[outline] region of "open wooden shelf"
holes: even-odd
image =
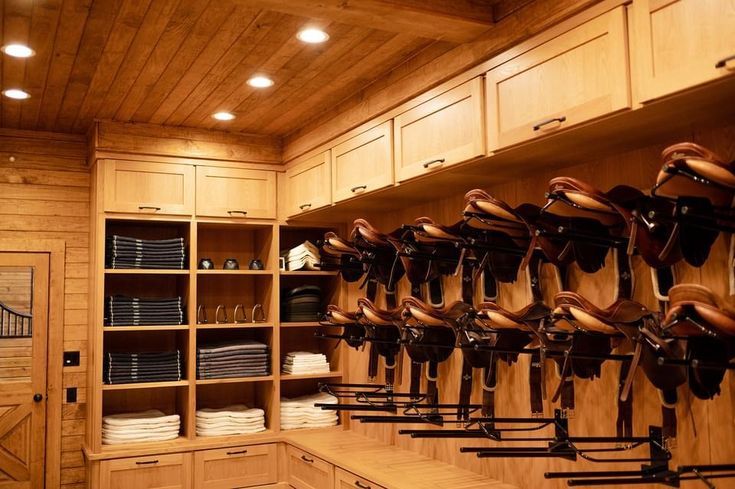
[[[332,378],[342,377],[342,371],[334,371],[329,373],[309,374],[299,374],[301,375],[286,374],[282,373],[280,377],[282,381],[291,381],[309,379]]]
[[[310,327],[318,327],[322,325],[318,322],[314,321],[315,322],[282,322],[281,321],[280,326],[284,328]]]
[[[155,325],[151,326],[104,326],[102,331],[109,332],[133,332],[158,331],[166,331],[187,330],[191,327],[188,325]]]
[[[196,385],[228,384],[239,383],[246,383],[259,382],[272,381],[274,378],[273,374],[268,376],[239,377],[232,378],[210,379],[196,379]]]
[[[250,322],[244,323],[218,323],[197,324],[195,328],[199,330],[222,329],[249,329],[268,328],[272,328],[275,326],[271,323],[265,322],[258,322],[254,323]]]
[[[105,274],[112,275],[189,275],[191,272],[187,269],[182,270],[180,269],[105,269]]]
[[[292,271],[280,270],[280,275],[283,276],[334,276],[338,275],[338,271],[302,271],[298,270],[296,271]]]
[[[102,390],[105,391],[135,390],[154,389],[189,386],[189,380],[182,380],[180,381],[156,382],[147,382],[124,384],[102,384]]]
[[[218,269],[210,270],[196,270],[197,275],[222,275],[226,276],[237,275],[244,275],[267,276],[272,276],[274,271],[270,270],[251,270],[247,269],[239,270],[222,270]]]

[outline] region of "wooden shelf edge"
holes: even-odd
[[[249,329],[268,328],[272,328],[275,326],[271,323],[255,323],[250,322],[246,323],[241,323],[199,324],[195,325],[197,330],[229,329]]]
[[[105,269],[105,274],[108,275],[189,275],[191,270],[170,269]]]
[[[290,381],[310,379],[331,378],[335,378],[342,377],[343,373],[340,371],[333,371],[328,373],[310,374],[299,374],[295,375],[282,373],[280,377],[281,381]]]
[[[272,276],[275,272],[271,270],[251,270],[247,269],[245,270],[196,270],[196,275],[209,276],[215,276],[219,275],[226,276],[236,276],[241,275],[245,276],[249,275],[256,276]]]
[[[318,322],[282,322],[281,321],[280,326],[284,328],[309,327],[316,327],[323,326]]]
[[[242,383],[263,382],[270,381],[274,381],[274,375],[270,375],[268,376],[240,377],[233,378],[211,379],[196,379],[196,385],[212,385],[221,384]]]
[[[118,332],[159,331],[176,331],[187,330],[191,327],[188,325],[167,325],[157,326],[104,326],[102,331],[109,332]]]
[[[102,391],[130,390],[154,389],[163,388],[185,387],[189,385],[189,380],[183,380],[181,381],[159,382],[147,382],[123,384],[102,384]]]
[[[335,271],[287,271],[281,270],[280,273],[281,276],[337,276],[339,272]]]

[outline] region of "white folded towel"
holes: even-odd
[[[243,404],[235,404],[219,409],[203,408],[196,411],[196,417],[199,418],[211,419],[224,418],[232,418],[247,419],[251,418],[264,417],[265,411],[258,408],[250,408]]]
[[[160,425],[164,423],[175,422],[180,422],[180,416],[176,414],[172,415],[168,415],[158,410],[148,410],[148,411],[128,413],[104,416],[103,423],[112,426],[149,425]]]

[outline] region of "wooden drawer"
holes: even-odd
[[[482,78],[478,77],[448,91],[394,118],[394,157],[396,181],[403,181],[438,169],[447,167],[485,154],[484,108]]]
[[[274,171],[258,170],[252,170],[199,166],[196,170],[196,212],[197,216],[214,217],[260,218],[276,218],[276,177]]]
[[[191,489],[191,454],[185,453],[183,454],[175,454],[134,458],[128,458],[102,461],[100,465],[100,487],[104,489]]]
[[[384,487],[357,476],[340,468],[335,468],[335,480],[334,489],[385,489]]]
[[[230,489],[234,487],[246,487],[270,484],[277,482],[277,450],[275,444],[266,444],[213,450],[199,451],[194,454],[194,472],[195,488],[220,489]]]
[[[286,173],[286,215],[290,217],[310,210],[314,210],[331,204],[331,183],[330,150],[310,158],[292,167]]]
[[[348,199],[357,195],[393,185],[392,138],[392,121],[388,121],[332,148],[331,155],[332,181],[332,195],[335,203]]]
[[[735,74],[735,0],[634,0],[631,10],[631,30],[633,37],[632,51],[637,94],[643,102],[725,76]]]
[[[288,481],[290,485],[296,489],[333,489],[334,485],[334,466],[308,453],[289,445],[287,449],[288,467]]]
[[[488,72],[486,76],[488,143],[491,151],[537,137],[630,107],[630,86],[628,73],[627,40],[624,6],[621,6],[553,39]]]
[[[194,211],[195,185],[195,171],[193,166],[176,164],[111,160],[102,160],[104,184],[103,194],[104,210],[108,212],[142,213],[188,215],[192,215]]]

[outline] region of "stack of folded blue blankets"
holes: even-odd
[[[182,297],[166,298],[142,298],[117,295],[105,298],[104,324],[110,326],[139,326],[162,325],[183,325],[185,318],[183,301]]]
[[[187,269],[185,244],[183,238],[177,238],[161,240],[148,240],[116,235],[106,237],[106,267],[113,269]]]
[[[150,382],[182,381],[182,356],[179,350],[166,352],[138,352],[134,353],[120,352],[108,352],[104,354],[103,363],[103,381],[107,384],[120,384]]]
[[[206,344],[197,347],[197,379],[233,378],[259,376],[265,376],[269,374],[269,350],[267,345],[253,340],[239,340],[235,341]]]

